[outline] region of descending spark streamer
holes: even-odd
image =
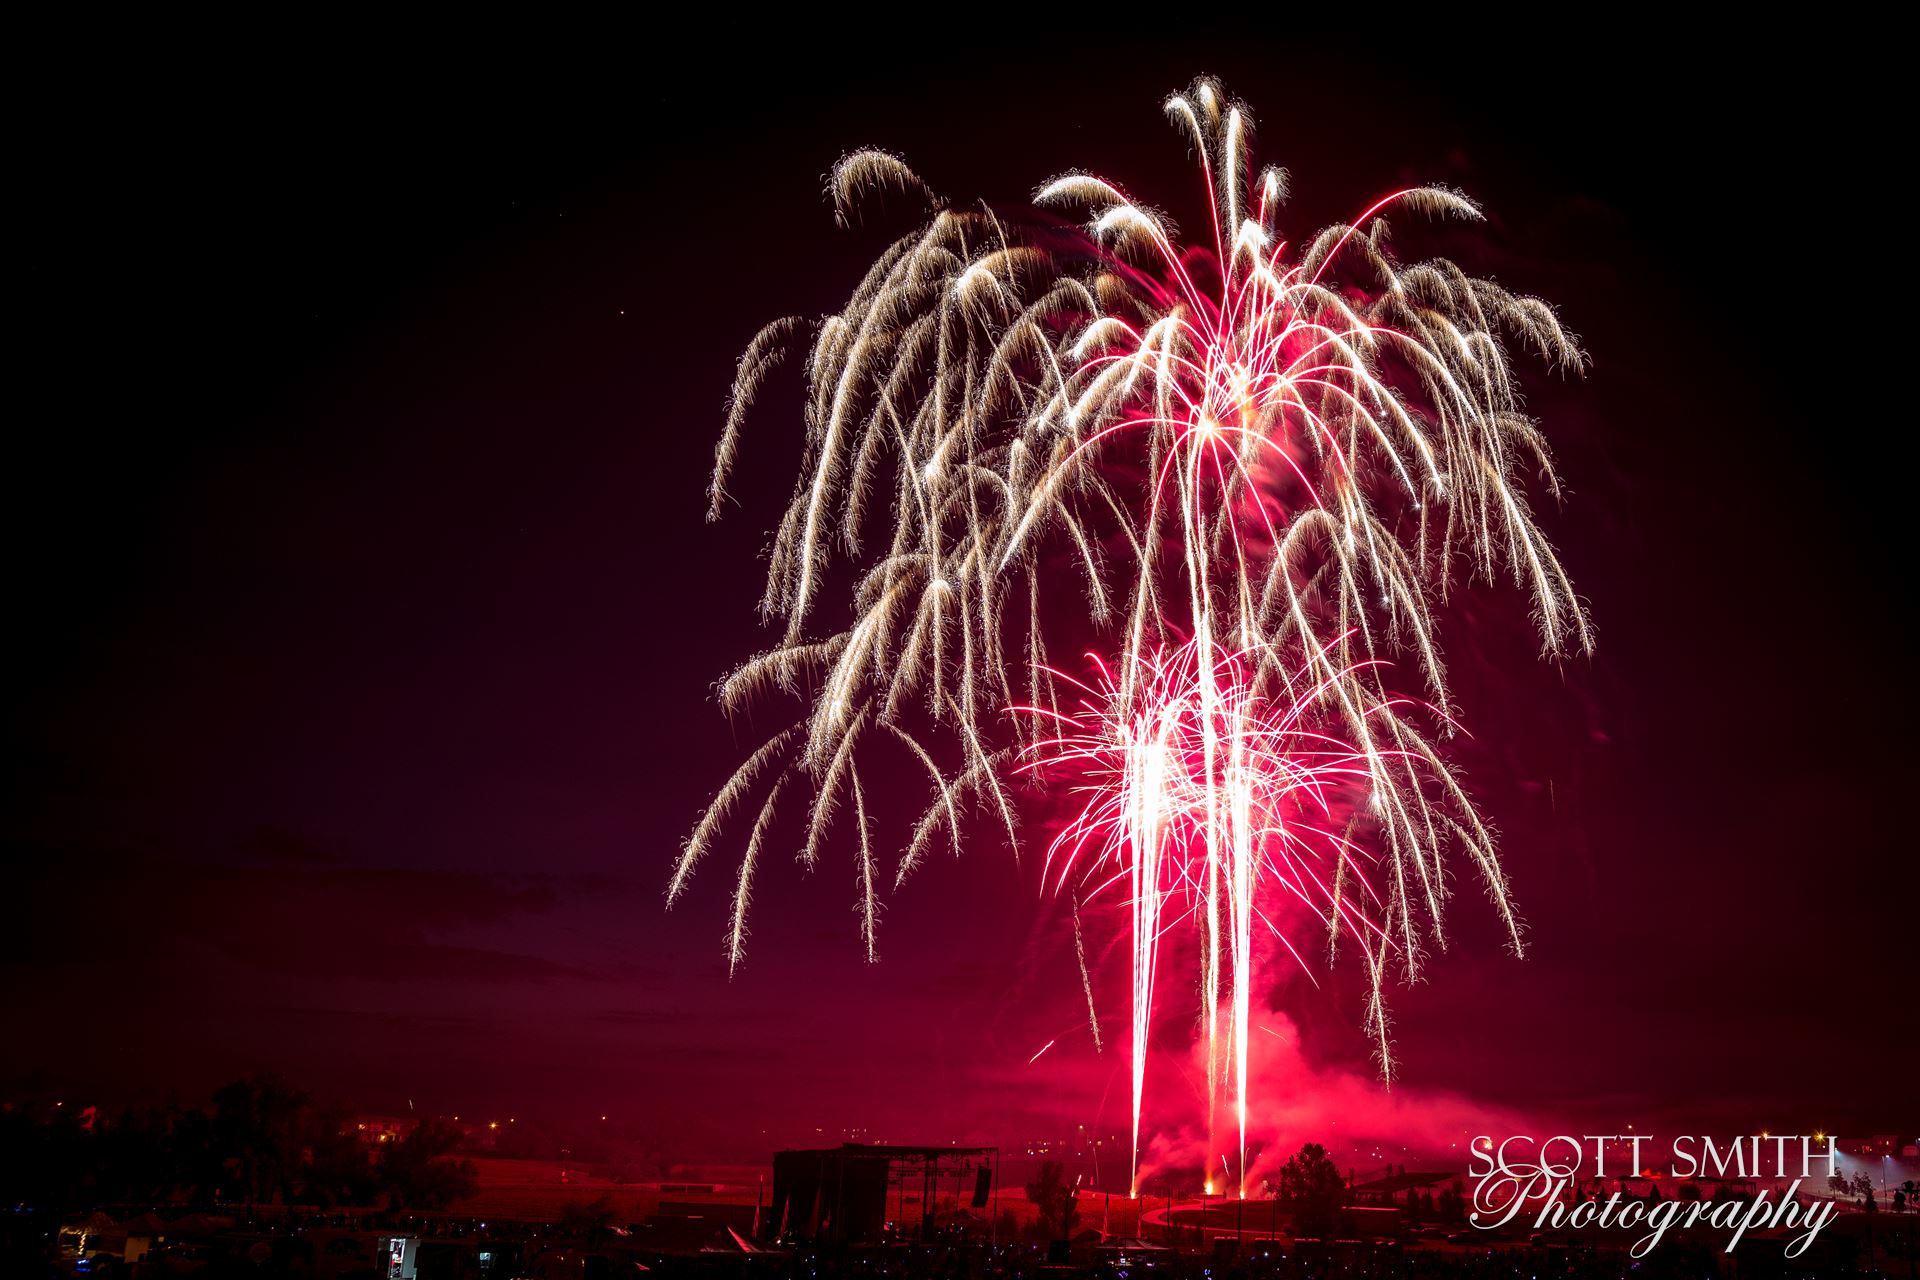
[[[1096,1052],[1103,1048],[1096,1002],[1090,973],[1088,969],[1077,895],[1070,895],[1076,957],[1088,1007],[1090,1032]]]
[[[1261,740],[1293,710],[1345,753],[1360,797],[1341,840],[1368,848],[1378,893],[1339,855],[1325,895],[1330,944],[1348,927],[1371,975],[1366,1024],[1387,1078],[1392,1078],[1384,990],[1390,957],[1412,979],[1428,944],[1444,945],[1445,852],[1457,848],[1476,868],[1518,951],[1521,937],[1489,833],[1428,734],[1452,731],[1432,609],[1460,577],[1509,573],[1531,597],[1546,653],[1589,650],[1588,625],[1564,571],[1531,515],[1523,472],[1559,496],[1543,435],[1520,408],[1508,345],[1578,368],[1583,356],[1549,308],[1438,260],[1404,264],[1390,250],[1386,212],[1477,219],[1467,198],[1436,186],[1397,191],[1291,252],[1277,225],[1287,175],[1250,166],[1251,116],[1205,79],[1165,104],[1198,153],[1209,218],[1197,242],[1180,242],[1170,220],[1092,174],[1067,174],[1039,188],[1036,204],[1085,210],[1080,231],[943,202],[895,156],[856,151],[835,166],[830,189],[843,221],[864,195],[921,203],[931,218],[881,253],[843,310],[818,322],[806,358],[805,461],[774,542],[760,610],[782,637],[722,681],[719,700],[730,713],[771,688],[804,702],[799,718],[747,756],[688,837],[667,892],[675,900],[734,809],[761,794],[735,890],[727,945],[730,965],[743,957],[752,881],[783,793],[811,792],[801,859],[809,867],[852,797],[863,943],[877,956],[878,874],[861,774],[882,751],[929,778],[933,795],[893,870],[897,887],[943,838],[958,853],[963,812],[983,807],[1019,848],[1008,766],[1049,737],[1048,716],[1003,717],[1016,702],[1059,715],[1061,679],[1048,664],[1049,640],[1097,638],[1118,653],[1102,723],[1181,738],[1177,761],[1148,739],[1112,780],[1123,821],[1134,978],[1135,1098],[1141,1097],[1157,944],[1172,918],[1191,918],[1201,939],[1200,994],[1208,1047],[1209,1126],[1229,1058],[1243,1135],[1250,944],[1267,857],[1256,776],[1292,778]],[[764,328],[742,355],[710,488],[710,516],[720,515],[754,395],[802,329],[790,318]],[[1419,704],[1389,696],[1379,659],[1404,656],[1427,688]],[[826,614],[828,587],[851,573],[850,610]],[[1066,608],[1059,587],[1077,581],[1085,609]],[[1222,987],[1234,1001],[1222,1034]]]

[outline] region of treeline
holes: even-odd
[[[373,1148],[359,1139],[345,1106],[320,1100],[274,1076],[262,1075],[229,1083],[215,1092],[207,1108],[130,1109],[115,1117],[60,1108],[10,1108],[0,1116],[0,1203],[57,1211],[172,1203],[210,1210],[270,1206],[325,1208],[439,1209],[474,1193],[478,1180],[473,1162],[453,1156],[463,1137],[457,1126],[425,1119],[409,1134]]]

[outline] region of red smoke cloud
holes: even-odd
[[[1528,1132],[1524,1119],[1507,1110],[1451,1093],[1401,1085],[1389,1089],[1372,1072],[1310,1062],[1295,1024],[1281,1012],[1257,1016],[1250,1046],[1250,1095],[1248,1113],[1249,1189],[1255,1191],[1305,1142],[1326,1145],[1338,1164],[1362,1168],[1376,1150],[1382,1162],[1446,1162],[1451,1157],[1464,1170],[1466,1146],[1472,1135]],[[1162,1096],[1148,1105],[1150,1138],[1143,1133],[1142,1176],[1168,1175],[1177,1183],[1191,1179],[1207,1161],[1207,1145],[1199,1089],[1204,1080],[1204,1046],[1197,1042],[1183,1060],[1161,1063],[1160,1080],[1192,1082],[1195,1092],[1186,1099]],[[1212,1154],[1216,1170],[1222,1150],[1233,1164],[1237,1139],[1230,1105],[1223,1107]],[[1178,1124],[1167,1123],[1170,1113],[1182,1116]]]

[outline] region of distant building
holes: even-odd
[[[1460,1175],[1451,1171],[1418,1171],[1398,1174],[1351,1186],[1349,1192],[1353,1205],[1383,1208],[1405,1207],[1418,1193],[1431,1191],[1455,1180]]]
[[[969,1198],[973,1209],[984,1208],[997,1181],[999,1149],[987,1147],[919,1147],[846,1143],[838,1148],[776,1151],[772,1197],[762,1236],[838,1244],[878,1241],[889,1233],[930,1235],[934,1232],[938,1199],[950,1194],[956,1210]],[[890,1188],[899,1192],[899,1212],[889,1218]],[[911,1215],[920,1221],[908,1223],[908,1187],[918,1190]]]
[[[1913,1140],[1902,1141],[1897,1135],[1884,1134],[1861,1138],[1835,1138],[1835,1145],[1841,1153],[1858,1157],[1877,1157],[1898,1156],[1913,1152]]]

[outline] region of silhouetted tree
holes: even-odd
[[[449,1123],[435,1119],[421,1122],[412,1132],[391,1146],[376,1173],[388,1194],[390,1209],[413,1208],[439,1209],[475,1193],[478,1184],[477,1171],[471,1159],[456,1160],[448,1157],[464,1138],[460,1128]]]
[[[64,1139],[73,1143],[73,1156],[80,1162],[81,1176],[74,1189],[80,1199],[92,1203],[140,1203],[161,1200],[171,1193],[177,1179],[167,1116],[162,1112],[137,1112],[129,1108],[116,1121],[98,1120],[90,1129],[75,1131]]]
[[[1038,1207],[1041,1221],[1049,1237],[1057,1238],[1070,1235],[1077,1214],[1073,1187],[1067,1182],[1064,1167],[1059,1161],[1044,1160],[1038,1167],[1032,1180],[1027,1183],[1025,1189],[1028,1199]]]
[[[297,1134],[301,1149],[293,1203],[330,1207],[337,1205],[370,1203],[377,1193],[377,1183],[367,1149],[352,1129],[346,1111],[343,1107],[310,1105],[298,1119]]]
[[[1283,1166],[1279,1178],[1281,1200],[1291,1207],[1295,1235],[1325,1238],[1336,1234],[1340,1209],[1344,1202],[1346,1189],[1337,1168],[1319,1143],[1307,1143]]]
[[[298,1128],[308,1097],[272,1074],[263,1074],[224,1085],[213,1095],[212,1156],[218,1161],[220,1186],[225,1193],[243,1198],[249,1205],[281,1198],[289,1201],[300,1154]]]

